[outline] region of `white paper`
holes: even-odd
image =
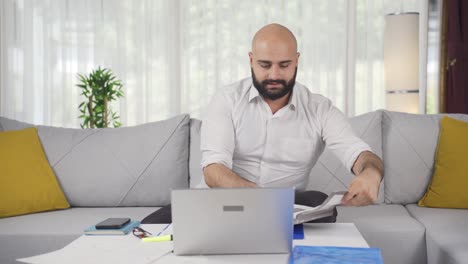
[[[163,242],[145,243],[130,233],[122,236],[82,236],[72,242],[68,245],[61,249],[56,251],[28,258],[18,259],[20,262],[39,264],[88,263],[110,264],[147,263],[151,263],[161,257],[171,253],[173,249],[173,245],[172,241],[168,242]],[[156,234],[168,225],[156,225],[141,225],[142,228],[154,234]],[[170,226],[164,233],[173,232]]]
[[[125,236],[82,236],[77,239],[62,249],[50,253],[18,260],[26,263],[45,264],[65,263],[70,264],[78,263],[103,264],[111,263],[122,264],[126,263],[147,264],[153,263],[162,264],[187,263],[198,264],[230,264],[251,263],[268,264],[288,264],[289,254],[263,254],[231,255],[185,256],[177,256],[172,253],[173,247],[173,242],[164,242],[144,243],[139,239],[130,234]],[[304,224],[305,240],[293,240],[294,245],[314,245],[368,247],[366,242],[353,224]],[[141,225],[142,228],[156,235],[168,225],[164,225],[157,224],[153,225]],[[161,235],[172,234],[172,226],[169,226]]]
[[[332,195],[328,201],[326,201],[326,203],[321,206],[321,209],[327,209],[336,207],[336,206],[341,204],[342,199],[344,196],[344,194],[342,193],[336,193]]]
[[[293,220],[294,218],[294,224],[298,224],[309,221],[328,216],[333,213],[330,211],[337,206],[341,204],[341,201],[345,193],[343,192],[335,192],[330,195],[321,205],[314,207],[307,206],[295,204],[294,207]]]

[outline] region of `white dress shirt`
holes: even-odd
[[[220,163],[231,169],[238,175],[263,187],[294,187],[299,190],[305,189],[310,171],[323,151],[326,144],[336,154],[349,171],[362,151],[371,150],[369,146],[355,135],[347,119],[343,113],[333,106],[330,100],[320,95],[311,93],[306,87],[296,82],[288,104],[273,114],[271,110],[252,83],[252,78],[250,77],[225,87],[215,94],[207,108],[202,122],[201,133],[202,168],[214,163]],[[206,186],[203,179],[200,186]]]

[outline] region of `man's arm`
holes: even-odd
[[[245,179],[241,177],[236,174],[231,170],[222,164],[214,163],[205,167],[203,170],[206,184],[210,187],[214,188],[215,187],[233,188],[238,187],[256,187],[256,184]]]
[[[201,126],[200,147],[202,154],[201,166],[203,171],[205,182],[209,187],[240,187],[246,184],[242,179],[231,170],[233,161],[232,157],[235,147],[235,130],[232,118],[232,107],[233,103],[220,89],[213,97],[205,112],[205,116]]]
[[[353,173],[356,175],[351,184],[346,195],[344,196],[342,201],[344,205],[348,205],[357,206],[373,204],[376,202],[379,190],[380,183],[384,174],[383,163],[378,156],[369,151],[364,151],[359,155],[352,168]]]

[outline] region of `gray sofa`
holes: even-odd
[[[38,132],[48,159],[66,196],[72,207],[68,209],[0,219],[0,263],[15,263],[15,259],[48,252],[61,248],[80,236],[86,227],[108,217],[129,217],[140,220],[160,207],[170,202],[170,189],[201,187],[202,175],[200,167],[199,135],[201,123],[185,114],[170,119],[128,128],[87,130],[38,126]],[[468,263],[468,210],[424,208],[417,206],[417,202],[424,193],[432,175],[435,151],[438,137],[440,115],[415,115],[385,111],[375,111],[351,119],[352,127],[374,150],[385,162],[385,179],[381,186],[378,204],[364,207],[338,207],[338,222],[354,222],[370,246],[381,248],[385,263]],[[327,193],[346,189],[353,177],[327,148],[309,175],[308,189],[322,190]],[[21,129],[32,125],[0,117],[0,131]],[[450,115],[455,118],[467,121],[468,115]]]

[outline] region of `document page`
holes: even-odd
[[[329,216],[333,215],[333,210],[336,206],[341,204],[341,200],[346,192],[333,192],[329,196],[321,205],[314,207],[307,206],[295,204],[294,207],[294,214],[293,212],[294,220],[294,224],[298,224]]]

